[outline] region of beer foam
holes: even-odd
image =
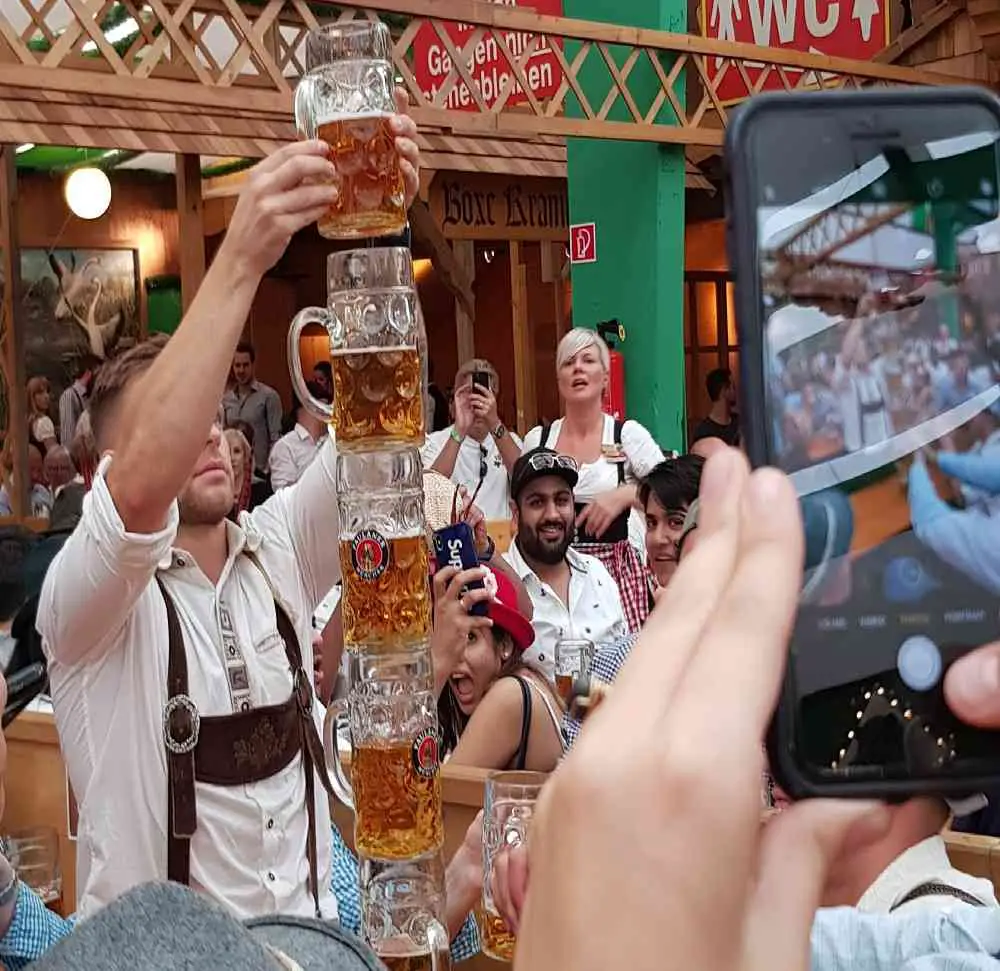
[[[393,116],[393,112],[382,110],[364,110],[355,112],[342,112],[329,115],[319,116],[316,124],[317,128],[329,124],[357,121],[365,121],[375,119],[388,119]]]
[[[417,351],[416,345],[392,345],[388,346],[371,346],[340,348],[331,351],[331,357],[348,356],[354,356],[362,354],[383,354],[413,352]]]

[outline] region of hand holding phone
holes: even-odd
[[[805,533],[805,575],[786,677],[768,741],[771,766],[783,788],[793,795],[873,796],[900,800],[914,794],[962,794],[995,786],[1000,776],[1000,733],[960,723],[944,701],[943,682],[950,666],[977,646],[1000,638],[1000,369],[989,347],[1000,327],[1000,239],[994,228],[1000,215],[1000,102],[980,89],[946,88],[760,97],[746,104],[727,130],[729,257],[736,276],[743,405],[740,415],[752,464],[778,466],[790,475],[800,497]],[[921,454],[961,491],[956,504],[948,494]],[[796,151],[788,153],[788,133],[793,131]]]
[[[451,567],[461,570],[469,570],[479,567],[479,561],[472,529],[467,522],[459,522],[434,532],[433,537],[434,551],[438,570]],[[481,600],[470,605],[469,612],[481,616],[486,616],[487,604]],[[483,578],[467,583],[462,592],[486,588]]]

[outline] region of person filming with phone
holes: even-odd
[[[510,515],[509,473],[520,455],[522,444],[518,436],[506,428],[499,416],[496,397],[499,392],[499,376],[491,362],[481,359],[471,359],[460,367],[455,378],[454,407],[454,423],[448,428],[428,435],[422,453],[424,466],[438,472],[467,489],[471,499],[488,520],[508,520]]]

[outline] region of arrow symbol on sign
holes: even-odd
[[[875,17],[879,12],[878,0],[854,0],[852,18],[859,22],[862,39],[867,43],[871,40],[872,27],[872,23]]]

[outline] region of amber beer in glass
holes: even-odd
[[[362,925],[363,935],[389,971],[447,971],[450,967],[449,941],[445,923],[444,870],[440,852],[424,859],[401,862],[362,859],[360,866]]]
[[[431,603],[422,486],[422,467],[417,450],[393,452],[348,453],[337,455],[336,477],[340,532],[340,555],[343,579],[342,616],[345,647],[349,652],[388,653],[427,645],[431,628]]]
[[[411,255],[405,246],[343,251],[328,256],[328,308],[307,308],[296,315],[289,332],[288,353],[292,384],[300,401],[312,413],[332,424],[340,453],[421,447],[425,438],[426,338],[413,280]],[[300,342],[305,326],[318,323],[328,332],[334,384],[334,405],[319,402],[308,392],[302,372]]]
[[[588,675],[594,657],[595,649],[594,643],[585,639],[572,639],[566,638],[556,642],[554,663],[556,688],[564,703],[568,703],[574,681],[581,676]]]
[[[310,32],[306,40],[306,70],[296,90],[295,105],[296,126],[302,138],[320,138],[330,146],[330,159],[335,167],[339,196],[317,223],[318,230],[325,238],[344,239],[400,234],[406,225],[404,185],[389,119],[395,112],[391,37],[384,23],[357,20],[338,23]]]
[[[385,860],[404,860],[437,852],[443,845],[444,837],[439,760],[439,732],[432,666],[429,652],[425,648],[395,655],[355,655],[349,659],[348,682],[351,687],[347,698],[334,701],[327,710],[324,737],[328,765],[339,799],[355,809],[355,847],[360,856]],[[351,751],[349,784],[341,765],[337,729],[338,719],[346,715],[350,735]]]
[[[496,961],[513,962],[516,939],[497,910],[492,895],[492,877],[494,861],[500,853],[525,841],[539,793],[547,777],[545,773],[518,771],[491,772],[485,784],[483,835],[483,888],[481,904],[477,914],[482,951]]]

